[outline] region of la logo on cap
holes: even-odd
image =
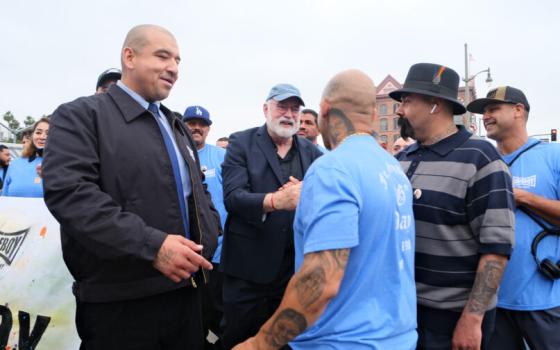
[[[196,115],[201,116],[202,116],[203,113],[202,112],[200,109],[201,108],[196,107]]]

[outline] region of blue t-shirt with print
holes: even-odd
[[[411,187],[398,162],[370,136],[355,135],[348,138],[335,149],[316,160],[309,169],[304,179],[300,202],[297,209],[294,225],[295,260],[296,270],[300,269],[305,254],[327,250],[350,248],[349,259],[338,294],[331,300],[318,321],[288,344],[294,349],[415,349],[417,340],[416,325],[416,297],[414,277],[414,251],[415,233],[413,216]]]
[[[42,157],[35,157],[31,162],[29,158],[25,157],[12,160],[6,174],[4,181],[2,192],[2,196],[21,197],[33,197],[38,198],[43,197],[43,183],[42,179],[37,172],[37,166],[41,164],[43,159]]]
[[[543,229],[519,209],[515,213],[516,217],[515,236],[515,244],[513,252],[505,270],[498,294],[498,306],[506,309],[519,310],[543,310],[560,306],[560,280],[552,281],[539,272],[536,263],[531,254],[531,245],[534,238]],[[516,156],[523,152],[513,163],[509,168],[512,174],[513,188],[519,188],[551,200],[560,200],[560,144],[552,143],[541,143],[537,140],[530,138],[527,143],[511,154],[502,157],[508,165]],[[547,258],[554,262],[560,261],[560,239],[556,236],[550,236],[543,239],[538,246],[538,256],[540,260]],[[539,144],[524,152],[529,147],[539,142]]]
[[[220,215],[220,220],[223,229],[227,217],[227,213],[223,201],[223,196],[222,177],[221,166],[224,160],[226,151],[222,148],[207,144],[205,144],[203,148],[198,151],[199,158],[202,170],[205,175],[205,183],[207,184],[213,203]],[[218,236],[218,245],[212,260],[213,263],[219,263],[221,254],[223,236]]]

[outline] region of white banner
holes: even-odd
[[[74,323],[75,311],[75,300],[71,290],[73,280],[62,259],[59,225],[46,208],[43,199],[0,197],[0,349],[20,350],[35,349],[40,350],[63,349],[78,349],[80,342]]]

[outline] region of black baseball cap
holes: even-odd
[[[527,112],[530,110],[530,106],[526,97],[524,93],[520,90],[516,88],[509,86],[501,86],[496,88],[489,91],[486,98],[482,98],[474,100],[467,105],[467,110],[473,113],[483,114],[485,107],[490,104],[502,103],[513,104],[523,104]]]
[[[122,74],[121,70],[117,68],[110,68],[101,73],[98,78],[96,88],[97,89],[102,86],[108,81],[116,81],[120,79]]]

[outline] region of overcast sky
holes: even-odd
[[[439,63],[452,68],[464,77],[464,42],[468,43],[473,59],[470,68],[472,74],[490,66],[494,81],[492,86],[511,85],[524,90],[531,105],[529,128],[531,134],[543,133],[560,126],[555,103],[558,97],[560,38],[560,2],[551,0],[531,1],[498,1],[340,0],[228,1],[224,0],[184,1],[107,1],[36,0],[32,1],[2,1],[0,8],[0,115],[11,110],[21,122],[27,114],[36,117],[52,113],[59,104],[93,93],[97,77],[104,69],[120,66],[120,50],[127,31],[136,24],[150,23],[165,26],[176,36],[181,53],[180,77],[164,105],[182,113],[188,105],[199,104],[208,109],[214,122],[208,141],[264,122],[262,104],[271,86],[281,82],[292,83],[300,89],[308,107],[317,109],[324,84],[342,69],[358,68],[369,74],[377,85],[389,73],[402,83],[410,66],[419,62]],[[479,97],[488,91],[484,73],[475,79]]]

